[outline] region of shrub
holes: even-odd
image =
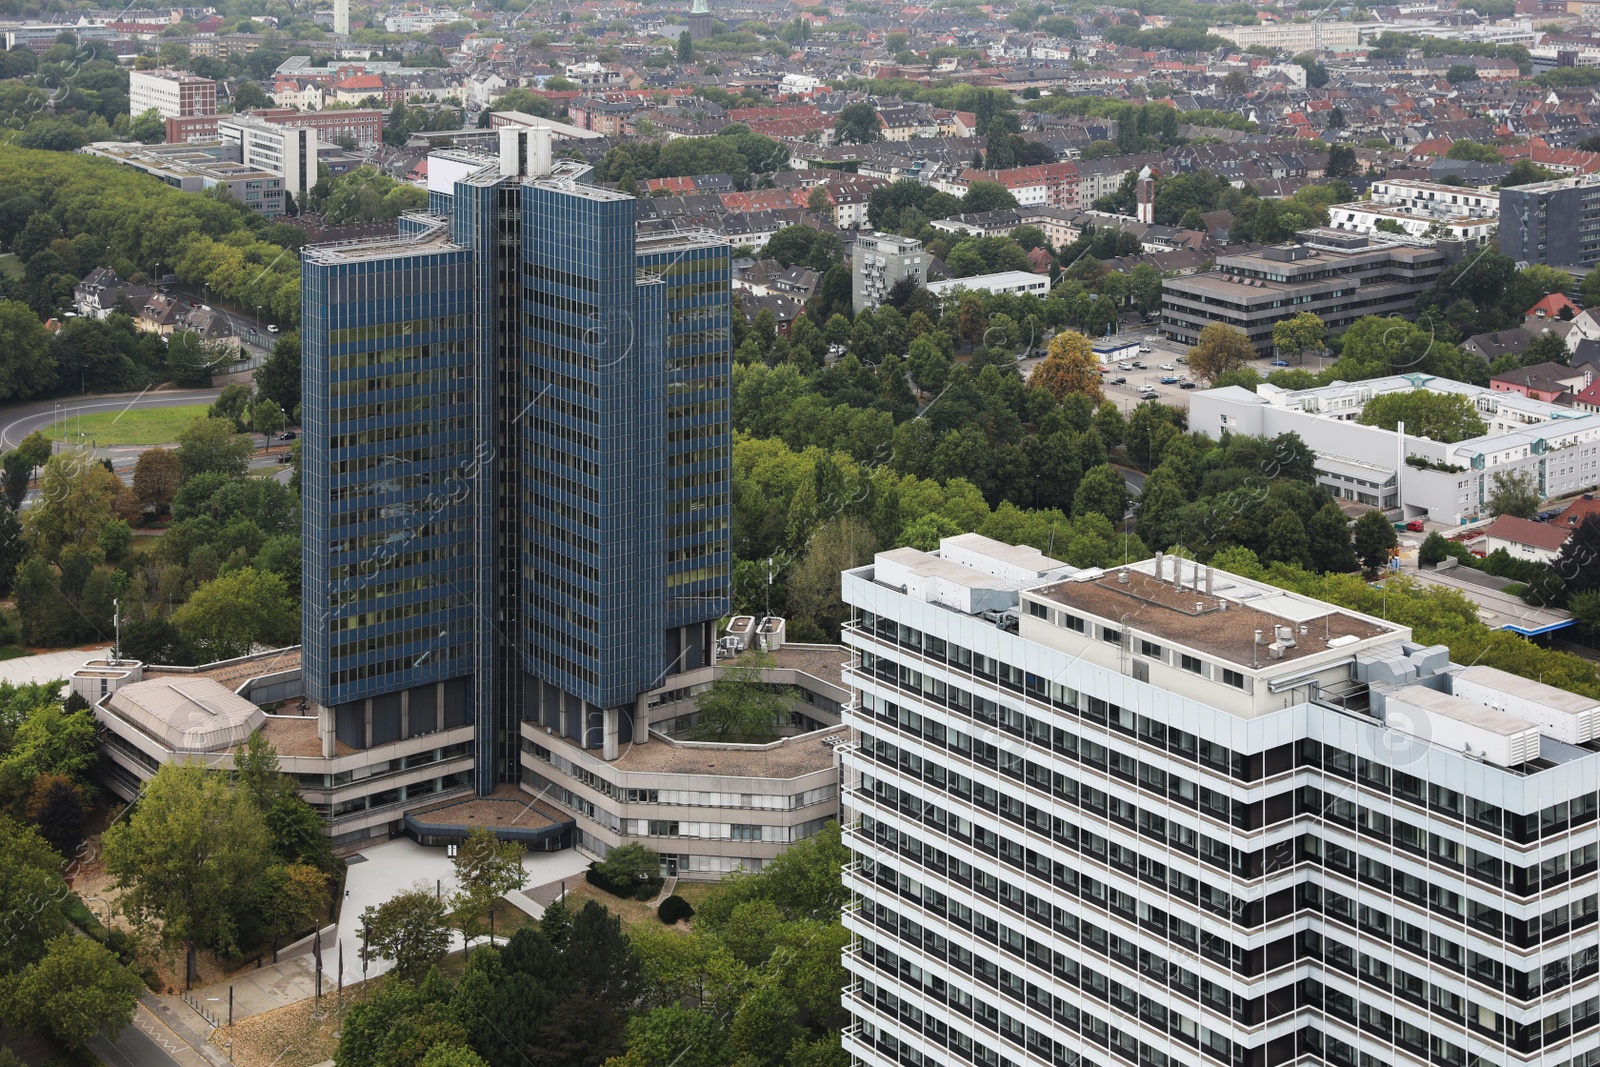
[[[658,917],[662,923],[670,925],[692,918],[694,914],[694,908],[681,896],[674,894],[662,901],[658,909]]]
[[[646,902],[653,900],[660,890],[661,881],[657,880],[653,882],[647,882],[638,886],[633,895],[636,900]]]

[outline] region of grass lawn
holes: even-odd
[[[23,657],[31,654],[28,649],[16,646],[0,646],[0,661]]]
[[[13,253],[0,255],[0,272],[11,277],[22,277],[25,272],[25,267],[17,256]]]
[[[91,439],[99,446],[125,445],[143,446],[175,443],[178,436],[194,419],[206,416],[208,404],[130,410],[123,412],[97,412],[80,417],[69,415],[45,428],[44,434],[52,439],[75,442],[79,440],[80,427],[84,438]]]
[[[638,924],[646,924],[656,927],[661,926],[654,907],[649,903],[618,897],[580,880],[576,885],[570,886],[567,895],[567,904],[570,911],[581,909],[587,900],[593,900],[620,917],[625,930]],[[697,908],[718,887],[716,883],[680,881],[676,885],[675,893]]]

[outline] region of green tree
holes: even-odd
[[[271,451],[271,443],[275,436],[286,428],[288,421],[286,415],[276,402],[270,399],[261,398],[256,401],[251,410],[252,427],[255,432],[263,434],[267,451]]]
[[[1500,184],[1501,188],[1512,188],[1554,180],[1562,176],[1557,172],[1534,163],[1529,159],[1522,159],[1514,163],[1510,171]]]
[[[1503,161],[1501,154],[1492,146],[1464,140],[1459,140],[1452,143],[1446,153],[1446,159],[1490,163],[1499,163]]]
[[[879,547],[868,523],[849,515],[835,515],[815,531],[807,543],[804,555],[789,575],[788,588],[793,619],[789,632],[796,641],[832,641],[839,632],[848,614],[842,603],[839,574],[870,560]]]
[[[1353,146],[1344,144],[1330,145],[1328,163],[1325,170],[1325,177],[1333,179],[1353,179],[1359,174],[1359,166]]]
[[[411,984],[419,981],[448,953],[450,942],[445,905],[432,893],[421,888],[401,892],[380,906],[366,908],[361,916],[369,950],[379,958],[392,962],[395,976]]]
[[[252,395],[251,386],[236,383],[225,386],[217,398],[208,409],[207,416],[213,419],[224,419],[230,422],[237,432],[244,432],[249,424],[249,412]]]
[[[158,110],[151,108],[132,118],[128,128],[128,136],[132,140],[147,144],[157,144],[163,142],[166,137],[165,120]]]
[[[1086,471],[1073,502],[1073,514],[1074,518],[1089,514],[1100,514],[1116,524],[1121,521],[1127,510],[1127,489],[1122,474],[1107,463]]]
[[[519,889],[526,883],[527,873],[522,864],[525,847],[514,841],[500,841],[492,829],[481,827],[471,830],[459,847],[453,861],[460,893],[455,903],[457,916],[463,922],[463,932],[467,933],[465,925],[469,918],[507,894]]]
[[[255,383],[259,395],[277,403],[283,412],[293,413],[301,404],[301,357],[299,336],[296,332],[280,336],[275,342],[271,353],[255,373]]]
[[[209,417],[195,420],[179,434],[177,454],[182,477],[185,481],[199,474],[213,471],[237,477],[245,474],[253,447],[249,439],[236,431],[235,426],[228,419]]]
[[[1211,383],[1222,375],[1243,365],[1258,356],[1248,337],[1243,331],[1219,322],[1213,322],[1202,329],[1196,344],[1187,353],[1188,367],[1199,378]]]
[[[1458,394],[1434,393],[1423,388],[1404,392],[1389,393],[1374,397],[1365,404],[1357,420],[1359,424],[1394,430],[1403,422],[1408,435],[1446,443],[1452,443],[1480,436],[1488,431],[1471,399]]]
[[[1391,556],[1391,550],[1397,546],[1398,541],[1395,531],[1382,512],[1374,509],[1366,512],[1357,520],[1354,530],[1354,550],[1363,566],[1371,573],[1387,567]]]
[[[245,567],[224,574],[200,586],[172,616],[173,623],[185,640],[204,658],[210,660],[226,659],[244,655],[257,643],[277,648],[293,643],[298,631],[298,621],[282,577]]]
[[[40,474],[38,499],[24,513],[24,527],[29,545],[50,560],[59,562],[66,548],[88,549],[95,546],[99,534],[116,513],[116,504],[124,488],[120,480],[85,452],[62,452],[49,458]]]
[[[12,300],[0,300],[0,348],[6,355],[0,362],[0,402],[10,402],[29,398],[49,390],[56,381],[56,362],[50,351],[50,335],[35,312],[27,304]]]
[[[671,1003],[630,1018],[627,1027],[627,1054],[611,1063],[611,1067],[722,1067],[734,1060],[728,1048],[728,1037],[722,1026],[708,1014]]]
[[[842,144],[864,144],[878,141],[880,134],[880,120],[877,112],[870,104],[864,103],[847,104],[839,113],[834,126],[835,142]]]
[[[83,1049],[96,1035],[114,1039],[132,1019],[145,984],[105,947],[88,938],[62,934],[48,943],[44,957],[21,973],[11,989],[7,1015],[35,1033],[47,1034],[69,1049]]]
[[[1017,207],[1018,203],[1013,194],[1002,185],[997,182],[986,180],[977,180],[970,183],[968,189],[961,202],[961,210],[966,213],[975,213]]]
[[[1299,312],[1289,318],[1275,324],[1273,330],[1273,342],[1278,355],[1284,357],[1298,357],[1302,363],[1305,351],[1322,346],[1327,330],[1322,319],[1311,312]]]
[[[1356,569],[1358,562],[1351,541],[1351,533],[1347,519],[1336,503],[1329,501],[1314,514],[1306,528],[1309,549],[1314,566],[1321,572],[1347,573]]]
[[[14,975],[43,957],[50,941],[69,930],[65,907],[72,894],[60,876],[62,856],[54,852],[36,829],[0,814],[0,915],[6,916],[6,936],[0,939],[0,974]]]
[[[1450,84],[1455,85],[1479,80],[1477,68],[1469,64],[1451,64],[1446,73],[1446,79]]]
[[[1507,514],[1530,520],[1537,512],[1543,497],[1532,474],[1528,471],[1502,471],[1494,475],[1491,492],[1487,502],[1487,510],[1493,515]]]
[[[693,60],[694,48],[692,38],[688,30],[684,30],[680,33],[677,44],[677,59],[680,64],[689,64]]]
[[[792,689],[768,684],[761,679],[761,670],[773,667],[771,655],[758,651],[748,651],[733,664],[723,668],[711,687],[696,698],[696,723],[691,735],[697,740],[764,744],[776,739],[779,726],[787,724],[792,713]]]
[[[105,867],[123,893],[118,907],[138,925],[158,921],[163,944],[186,946],[192,980],[197,947],[208,944],[227,954],[237,952],[240,920],[254,905],[272,857],[270,832],[248,795],[221,773],[192,764],[164,764],[150,780],[128,819],[107,829],[103,837]]]

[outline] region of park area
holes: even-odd
[[[209,410],[206,404],[151,408],[112,412],[97,412],[80,416],[68,414],[44,430],[45,436],[53,440],[72,442],[92,440],[96,446],[149,446],[175,443],[180,433],[197,418],[204,418]]]

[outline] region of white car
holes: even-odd
[[[1141,342],[1138,347],[1139,352],[1147,354],[1153,352],[1153,350],[1149,343]]]
[[[1147,384],[1140,387],[1139,392],[1141,395],[1148,396],[1154,396],[1158,395],[1158,390],[1153,386]]]
[[[1164,371],[1174,371],[1176,368],[1174,364],[1170,363],[1162,363],[1159,368]]]
[[[266,328],[269,333],[273,334],[277,334],[279,331],[279,327],[274,324],[269,324]]]

